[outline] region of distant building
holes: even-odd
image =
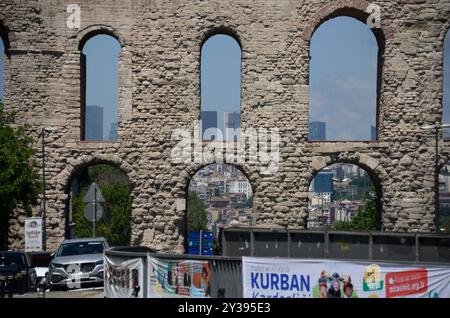
[[[217,140],[218,126],[218,115],[216,111],[202,111],[201,114],[201,124],[202,140],[209,141]],[[208,129],[208,131],[205,136],[205,132],[207,131]]]
[[[220,197],[214,196],[212,197],[211,198],[210,203],[211,207],[216,208],[223,208],[228,206],[230,202],[230,199],[225,197]]]
[[[116,141],[118,138],[118,123],[111,123],[109,135],[109,140],[112,141]]]
[[[377,139],[377,130],[375,126],[371,126],[371,141],[376,141]]]
[[[246,195],[247,199],[251,196],[251,187],[248,181],[244,180],[233,180],[227,183],[227,189],[229,193],[243,193]]]
[[[338,180],[343,180],[345,177],[344,169],[343,169],[342,165],[341,165],[334,167],[334,172],[335,178],[340,179]]]
[[[317,193],[332,193],[333,191],[333,182],[332,177],[333,179],[333,174],[332,170],[324,169],[321,171],[315,176],[314,181],[314,189],[313,191]]]
[[[314,121],[316,122],[309,122],[309,130],[308,140],[311,141],[325,141],[326,139],[326,123],[324,122]]]
[[[99,141],[103,140],[103,107],[94,105],[86,106],[86,110],[85,135],[85,140],[92,141]]]
[[[444,193],[439,193],[439,217],[450,217],[450,193],[446,192],[442,192]]]
[[[225,140],[228,141],[238,141],[240,138],[240,134],[235,130],[239,128],[240,128],[240,113],[238,112],[224,112],[224,130]]]

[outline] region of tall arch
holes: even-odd
[[[254,189],[249,178],[242,168],[231,164],[221,164],[213,163],[201,167],[192,172],[186,182],[186,194],[187,202],[185,218],[185,231],[186,235],[185,244],[186,252],[190,253],[188,244],[189,240],[188,232],[201,230],[212,231],[216,240],[220,246],[218,238],[221,229],[228,226],[247,227],[251,227],[255,225],[255,216],[253,208],[253,203]]]
[[[84,31],[79,43],[80,57],[80,82],[81,104],[81,125],[80,139],[87,141],[116,141],[119,121],[119,89],[118,85],[119,77],[119,60],[120,54],[123,44],[115,31],[103,27],[98,26]]]
[[[310,84],[309,126],[308,141],[379,141],[380,118],[381,110],[380,104],[382,71],[385,42],[385,35],[390,37],[392,33],[391,28],[381,25],[368,28],[371,20],[371,3],[364,0],[338,0],[329,3],[320,8],[309,18],[302,32],[301,37],[309,47],[310,55],[309,86]],[[318,87],[317,82],[321,77],[311,79],[311,75],[315,72],[315,65],[327,65],[321,62],[318,53],[314,53],[315,40],[318,34],[338,32],[339,24],[344,25],[352,23],[355,30],[359,29],[360,35],[366,35],[363,40],[366,44],[370,42],[373,48],[373,63],[377,67],[373,70],[366,62],[366,68],[370,71],[371,84],[365,88],[370,90],[361,98],[362,102],[354,103],[354,98],[347,98],[349,102],[345,100],[345,90],[350,91],[353,85],[353,92],[346,94],[350,96],[364,88],[364,82],[352,76],[354,80],[338,80],[333,86],[332,77],[327,82]],[[355,110],[359,104],[364,104],[368,94],[372,95],[369,110],[371,114],[371,122],[366,124],[361,114],[361,121],[353,120],[354,124],[348,122],[356,114],[353,110],[344,120],[332,121],[327,117],[339,118],[340,114],[334,114],[336,102],[330,102],[333,98],[328,98],[328,103],[326,97],[339,92],[342,96],[333,99],[342,100],[344,107]],[[334,34],[321,42],[325,42],[321,55],[331,54],[331,58],[338,57],[336,47],[325,47],[331,43],[338,43],[338,47],[345,48],[343,43],[353,40],[342,36],[349,32],[341,29],[339,34]],[[348,59],[346,63],[336,62],[332,64],[332,68],[339,64],[344,65],[342,73],[347,73],[350,69],[345,67],[354,63],[353,59]],[[336,122],[346,123],[348,126],[361,127],[353,130],[355,134],[348,130],[344,126],[340,127]],[[353,37],[357,33],[350,28]],[[360,66],[353,69],[364,69]],[[332,26],[338,22],[338,27]],[[358,40],[352,45],[358,44]],[[342,22],[343,18],[348,20]],[[353,102],[355,106],[350,107]],[[334,105],[326,107],[327,104]]]
[[[377,39],[367,25],[352,17],[344,16],[338,16],[322,22],[316,29],[312,36],[310,44],[310,65],[309,80],[310,94],[309,117],[309,141],[376,141],[377,137],[379,94],[379,65],[380,54]]]
[[[4,86],[5,80],[5,73],[6,59],[8,55],[9,45],[8,29],[6,28],[0,20],[0,102],[4,102],[5,97],[4,99],[5,94],[4,90],[5,84]]]
[[[442,123],[450,123],[450,30],[448,30],[444,38],[443,43],[443,83],[442,112]],[[443,129],[443,136],[444,140],[450,140],[450,129]]]
[[[240,135],[236,129],[240,128],[241,84],[242,51],[239,40],[230,30],[219,29],[209,32],[201,44],[200,70],[201,132],[202,140],[209,141],[218,140],[235,141],[239,139]]]
[[[324,226],[333,226],[333,222],[344,221],[343,227],[355,227],[355,224],[350,223],[358,213],[363,212],[369,214],[375,212],[371,220],[373,223],[371,228],[365,228],[360,230],[382,230],[382,189],[379,177],[376,172],[363,163],[344,159],[342,160],[330,160],[313,171],[313,175],[311,179],[308,193],[308,228],[312,228]],[[312,217],[313,216],[318,216],[312,213],[320,209],[322,220]],[[324,206],[328,208],[328,213],[324,213]],[[369,213],[366,209],[372,209]],[[347,196],[342,194],[347,192]]]
[[[132,194],[134,185],[129,177],[130,172],[122,161],[112,158],[108,159],[97,157],[90,160],[83,161],[73,166],[70,172],[64,187],[64,191],[66,195],[65,206],[65,238],[71,238],[78,236],[89,236],[91,233],[87,222],[84,218],[84,207],[83,198],[88,188],[92,182],[96,182],[103,193],[106,202],[101,203],[105,213],[102,220],[104,228],[97,231],[97,235],[104,235],[112,245],[129,245],[131,241],[132,215]]]

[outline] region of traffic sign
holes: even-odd
[[[105,201],[99,188],[97,184],[95,182],[91,184],[86,194],[83,199],[83,202],[88,203],[100,202],[104,202]]]
[[[88,203],[85,209],[84,217],[90,222],[94,222],[94,218],[96,222],[100,220],[103,216],[104,212],[103,213],[103,208],[100,203],[95,203],[97,204],[92,203]],[[97,206],[97,210],[95,213],[95,206]]]

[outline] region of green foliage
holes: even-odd
[[[446,216],[441,216],[439,222],[439,227],[438,232],[448,234],[450,234],[450,217]]]
[[[253,196],[250,196],[247,201],[247,207],[251,208],[252,206],[253,208]]]
[[[207,216],[206,207],[203,203],[197,196],[195,192],[189,191],[188,195],[187,216],[187,231],[207,231]]]
[[[132,204],[131,193],[132,189],[125,174],[118,169],[108,165],[100,164],[85,169],[80,176],[81,192],[75,196],[72,203],[73,211],[73,219],[76,224],[75,233],[77,237],[88,237],[92,236],[92,223],[88,222],[84,217],[85,204],[83,199],[91,183],[96,182],[99,186],[105,200],[105,202],[101,203],[104,211],[104,215],[102,219],[96,223],[96,235],[105,237],[111,245],[117,246],[122,245],[129,245],[131,236],[131,216]]]
[[[336,222],[334,226],[335,230],[350,231],[371,231],[376,230],[376,224],[377,220],[376,215],[376,199],[375,190],[373,187],[371,191],[367,192],[364,206],[360,207],[357,214],[352,218],[352,220],[347,222],[345,221]]]
[[[36,203],[42,185],[39,180],[38,169],[38,164],[32,157],[37,153],[31,146],[34,140],[26,134],[26,126],[15,127],[15,114],[6,112],[3,103],[0,102],[0,225],[6,226],[12,213],[16,208],[21,207],[30,215],[31,213],[31,206]]]
[[[245,203],[239,203],[234,205],[233,207],[237,209],[247,208],[251,208],[253,205],[253,197],[249,197]]]

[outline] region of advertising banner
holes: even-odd
[[[131,259],[123,262],[116,262],[111,258],[104,256],[104,293],[106,298],[143,298],[144,266],[142,258]]]
[[[450,298],[450,267],[442,266],[420,266],[420,264],[395,264],[375,262],[353,262],[325,260],[280,259],[243,257],[243,278],[244,298],[396,298],[400,297],[409,298]]]
[[[208,261],[180,260],[163,260],[148,256],[148,271],[149,275],[148,288],[148,297],[153,298],[182,298],[180,297],[201,298],[210,297],[211,283],[212,273],[210,265]]]
[[[25,234],[25,252],[31,252],[42,251],[42,247],[43,239],[42,218],[26,218],[25,221],[24,236]]]

